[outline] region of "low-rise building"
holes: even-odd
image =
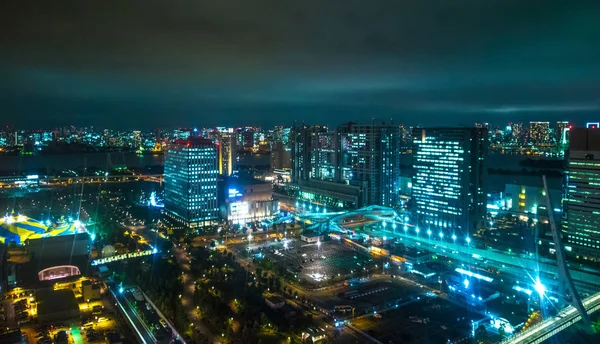
[[[266,298],[265,299],[266,304],[271,308],[274,309],[279,309],[283,307],[286,304],[284,299],[282,297],[275,295],[273,295]]]
[[[272,219],[279,213],[279,202],[272,197],[272,188],[271,184],[260,180],[248,178],[227,177],[220,182],[222,186],[221,188],[220,207],[221,217],[227,221],[231,225],[244,225],[251,222],[255,222]]]

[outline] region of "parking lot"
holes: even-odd
[[[352,320],[351,324],[356,328],[385,343],[391,342],[396,343],[437,343],[456,342],[469,337],[471,332],[471,319],[477,319],[477,315],[473,314],[472,318],[466,309],[455,305],[438,297],[423,297],[396,309],[393,308],[383,313],[375,313]]]
[[[249,244],[229,246],[239,254],[251,256],[258,260],[270,260],[276,265],[284,267],[287,272],[297,275],[299,280],[315,287],[323,286],[333,281],[342,281],[360,273],[366,274],[382,267],[381,263],[375,258],[336,241],[325,241],[319,244],[315,243],[307,243],[295,238],[289,239],[264,241],[258,244]]]

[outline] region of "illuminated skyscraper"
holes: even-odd
[[[571,252],[579,258],[596,261],[600,261],[600,196],[600,147],[600,129],[575,128],[571,132],[566,170],[565,189],[565,197],[563,201],[563,219],[562,226],[567,252]]]
[[[536,145],[548,144],[551,142],[550,127],[549,122],[530,122],[529,133],[529,140],[531,144]]]
[[[399,126],[390,124],[379,124],[364,125],[353,123],[348,123],[338,127],[337,134],[339,155],[338,159],[338,180],[353,184],[366,182],[366,195],[367,203],[371,205],[380,205],[394,207],[398,205],[400,188],[400,161],[402,137]]]
[[[217,177],[218,171],[216,147],[211,140],[200,138],[190,138],[186,140],[177,140],[168,146],[165,156],[164,173],[165,195],[165,207],[167,216],[179,223],[185,228],[193,228],[206,226],[215,223],[219,215],[219,208],[217,200]]]
[[[292,163],[292,181],[296,182],[300,180],[308,180],[312,177],[310,173],[314,171],[313,164],[315,160],[313,153],[319,143],[318,134],[327,134],[327,126],[307,126],[303,125],[292,128],[290,140],[291,140]]]
[[[455,234],[469,235],[484,221],[486,213],[486,199],[485,184],[487,173],[488,130],[484,128],[414,128],[413,133],[413,162],[412,191],[418,223],[435,232],[445,232],[451,235]]]
[[[217,139],[218,162],[219,174],[230,176],[236,169],[237,147],[237,141],[235,133],[231,132],[224,132],[220,133]]]

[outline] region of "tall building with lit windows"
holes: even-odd
[[[299,126],[293,128],[290,140],[292,144],[292,183],[291,188],[296,198],[335,208],[357,208],[368,205],[398,206],[400,199],[400,160],[402,141],[400,126],[391,124],[374,124],[365,125],[354,123],[346,123],[334,130],[329,130],[323,126]]]
[[[400,126],[391,124],[368,124],[346,123],[338,128],[337,132],[338,140],[338,180],[350,184],[367,183],[365,192],[368,205],[379,205],[391,207],[398,207],[400,192],[400,161],[402,138]]]
[[[595,261],[600,261],[600,129],[582,128],[576,128],[571,130],[568,155],[566,159],[566,173],[563,204],[563,215],[562,228],[566,251],[571,253],[578,258]]]
[[[414,128],[413,133],[413,158],[412,195],[418,224],[424,228],[430,229],[433,233],[446,233],[443,235],[470,235],[485,220],[486,210],[486,190],[485,185],[487,173],[488,132],[486,128]]]
[[[316,173],[319,169],[318,165],[322,162],[317,156],[317,154],[314,154],[319,147],[320,140],[319,139],[320,135],[324,135],[328,134],[328,130],[326,126],[307,126],[303,125],[301,126],[296,126],[292,128],[290,140],[292,148],[291,152],[292,158],[292,181],[297,182],[301,180],[308,180],[312,178],[316,178]]]
[[[218,164],[217,150],[212,140],[200,138],[190,138],[185,140],[177,140],[168,146],[165,156],[164,170],[165,206],[167,216],[186,228],[194,228],[206,226],[213,224],[219,219],[219,207],[217,199],[217,184]]]
[[[531,144],[536,145],[548,144],[551,143],[550,124],[549,122],[530,122],[529,129],[529,140]]]

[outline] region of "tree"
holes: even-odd
[[[475,333],[475,342],[478,344],[484,343],[488,343],[489,339],[489,337],[486,329],[484,325],[482,324],[481,324],[476,328]]]

